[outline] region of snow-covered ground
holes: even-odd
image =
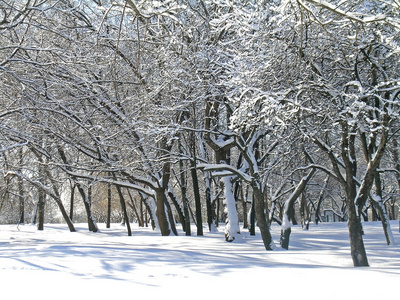
[[[124,228],[115,223],[110,230],[99,224],[101,233],[92,233],[87,231],[85,224],[76,225],[78,232],[70,233],[65,225],[47,224],[41,233],[32,225],[0,225],[0,283],[2,295],[14,295],[16,299],[67,299],[83,299],[87,297],[94,299],[122,299],[114,297],[126,297],[132,299],[145,296],[149,299],[156,296],[162,296],[166,299],[207,299],[226,299],[244,299],[255,296],[264,298],[295,299],[365,299],[397,297],[400,278],[400,245],[386,246],[380,222],[364,223],[365,234],[364,238],[371,268],[353,268],[350,254],[346,223],[326,223],[316,226],[311,224],[309,232],[293,226],[289,252],[278,247],[280,228],[274,224],[272,232],[277,245],[275,251],[265,252],[259,235],[251,237],[244,230],[241,240],[230,243],[224,241],[223,230],[219,233],[207,233],[202,237],[184,235],[164,237],[148,228],[133,227],[133,236],[128,237]],[[391,223],[395,239],[400,244],[398,221]]]

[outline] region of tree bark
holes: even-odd
[[[191,221],[189,209],[189,202],[187,198],[187,190],[186,175],[183,159],[179,160],[180,172],[180,182],[182,198],[184,217],[183,229],[185,233],[186,237],[191,235]],[[181,145],[180,143],[180,147],[182,147]]]
[[[361,222],[361,212],[357,205],[361,204],[356,200],[357,196],[356,183],[355,179],[357,174],[357,165],[355,157],[355,135],[349,134],[348,125],[344,122],[342,128],[344,129],[342,133],[341,150],[342,158],[344,162],[346,175],[343,185],[345,189],[348,219],[349,239],[350,237],[351,255],[354,266],[369,266],[362,235],[363,235],[363,230]],[[364,178],[364,184],[366,179]]]
[[[85,191],[81,184],[77,182],[76,185],[79,192],[81,196],[84,203],[84,205],[87,217],[88,227],[89,231],[96,232],[98,232],[98,227],[94,218],[92,214],[91,207],[91,200],[89,196]]]
[[[187,188],[186,171],[185,164],[183,159],[179,159],[179,177],[181,193],[183,209],[183,216],[180,217],[181,219],[183,230],[184,231],[186,236],[191,236],[191,221],[189,209],[189,202],[187,196]],[[179,139],[179,141],[178,145],[180,154],[183,156],[184,151],[181,139]],[[178,212],[181,212],[180,208]]]
[[[73,220],[74,210],[75,191],[75,184],[72,184],[73,180],[70,180],[70,186],[71,190],[70,197],[70,204],[69,217],[72,223]]]
[[[107,187],[107,215],[106,224],[106,228],[110,228],[111,222],[111,202],[112,198],[111,189],[111,184],[108,184]]]
[[[240,235],[239,221],[234,197],[233,192],[232,176],[226,176],[221,179],[224,187],[224,195],[225,211],[227,215],[225,229],[225,237],[226,241],[231,242],[235,240],[238,235]]]
[[[156,193],[156,214],[162,237],[163,236],[169,236],[171,231],[167,217],[165,207],[165,193],[163,188],[157,188]]]
[[[23,184],[23,179],[20,177],[18,177],[18,189],[19,207],[19,219],[18,223],[20,224],[24,224],[25,214],[24,215],[25,207],[25,199]]]
[[[251,204],[249,220],[250,222],[249,227],[249,231],[251,236],[255,236],[255,218],[255,199],[254,194],[253,192],[252,204]]]
[[[273,250],[274,246],[272,238],[270,231],[269,221],[267,220],[268,216],[268,212],[266,213],[267,207],[266,209],[264,198],[264,194],[261,187],[258,182],[254,182],[252,185],[254,196],[255,215],[257,220],[257,224],[260,230],[261,235],[264,246],[266,250]]]
[[[37,229],[40,230],[44,230],[44,224],[45,206],[45,201],[46,195],[42,188],[39,188],[38,190],[38,194],[37,213]]]
[[[25,207],[25,199],[24,190],[23,181],[22,177],[18,177],[18,188],[19,208],[19,219],[18,223],[20,224],[24,224],[24,219],[25,219],[24,215]],[[23,150],[22,146],[19,150],[19,166],[22,168],[23,162]],[[22,173],[22,169],[18,169],[20,173]]]
[[[316,171],[314,167],[306,176],[302,178],[298,184],[293,192],[285,202],[283,214],[282,219],[282,225],[280,241],[282,248],[287,249],[289,248],[289,241],[291,230],[290,222],[289,217],[289,213],[293,206],[296,200],[301,194],[304,190],[308,182],[312,177]]]
[[[362,235],[363,235],[363,231],[361,221],[357,214],[357,210],[353,200],[355,196],[355,188],[351,190],[353,191],[349,191],[346,199],[347,201],[348,223],[349,234],[351,250],[351,256],[355,267],[364,266],[369,266]]]
[[[388,245],[394,244],[394,240],[391,229],[388,216],[385,205],[383,203],[383,194],[382,190],[380,174],[377,172],[375,176],[376,197],[370,197],[371,201],[373,202],[376,209],[379,215],[381,221],[385,236],[387,244]]]
[[[321,220],[320,213],[320,209],[324,198],[324,194],[326,189],[328,185],[329,177],[329,175],[325,178],[324,185],[320,192],[318,199],[317,205],[315,211],[315,220],[317,226],[320,220]]]
[[[205,192],[206,208],[207,212],[207,222],[209,230],[209,232],[211,232],[213,227],[213,221],[215,214],[213,211],[212,201],[211,182],[211,178],[208,173],[205,176],[205,183],[206,187]]]
[[[121,209],[123,213],[125,224],[127,228],[128,237],[129,236],[133,235],[132,234],[129,217],[127,211],[125,200],[120,186],[116,186],[117,191],[119,196],[120,201]],[[115,174],[113,174],[114,179],[115,178]]]
[[[137,208],[133,197],[129,189],[127,191],[130,201],[129,203],[128,201],[128,207],[129,205],[132,209],[136,217],[139,227],[144,227],[143,224],[143,219],[140,215]]]
[[[395,166],[395,168],[397,171],[395,177],[396,175],[397,184],[399,192],[400,190],[400,162],[399,147],[397,139],[397,137],[394,137],[391,139],[393,144],[392,151],[391,150],[392,153]],[[399,233],[400,231],[400,205],[398,210],[399,226]],[[392,135],[394,134],[393,132]]]
[[[201,199],[198,179],[196,165],[196,159],[194,156],[191,162],[191,173],[193,188],[195,202],[196,212],[196,219],[197,233],[198,237],[203,235],[202,214]]]

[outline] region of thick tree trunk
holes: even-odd
[[[398,142],[396,137],[395,137],[391,139],[391,140],[393,144],[392,150],[392,154],[395,166],[395,168],[397,171],[395,177],[396,175],[397,184],[399,192],[400,190],[400,162],[399,147]],[[400,205],[398,210],[399,228],[399,233],[400,231]]]
[[[44,224],[45,206],[45,201],[46,195],[44,191],[40,188],[38,190],[38,194],[37,213],[37,229],[39,230],[43,230],[44,228]]]
[[[156,214],[162,237],[163,236],[169,236],[171,232],[170,226],[167,218],[165,206],[165,196],[164,189],[159,187],[156,191]]]
[[[281,228],[280,243],[282,248],[288,250],[289,248],[289,243],[291,231],[291,227],[290,226],[286,226]],[[286,224],[290,222],[288,219]]]
[[[225,232],[225,237],[226,241],[231,242],[240,234],[239,222],[238,217],[235,200],[234,198],[233,191],[232,176],[226,176],[221,179],[224,187],[224,195],[225,211],[227,215],[226,221]]]
[[[348,224],[350,241],[351,251],[351,256],[355,267],[364,266],[369,266],[362,235],[363,235],[363,231],[361,221],[357,215],[356,208],[353,201],[348,201]]]
[[[267,208],[266,208],[263,194],[262,189],[259,185],[260,183],[256,182],[252,184],[254,196],[255,208],[255,213],[258,227],[259,227],[264,246],[266,250],[273,250],[274,246],[272,238],[270,231],[270,224],[268,220],[267,221],[268,216],[268,212],[266,213]]]
[[[347,205],[348,225],[350,242],[351,252],[351,256],[355,267],[362,266],[369,266],[364,244],[363,239],[363,230],[361,222],[361,218],[355,202],[357,192],[356,191],[356,183],[354,179],[349,179],[349,174],[347,174],[346,191],[346,201]],[[353,171],[347,169],[347,173],[352,173]]]

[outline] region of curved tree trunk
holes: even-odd
[[[283,214],[282,219],[282,225],[280,242],[282,248],[287,249],[289,248],[289,240],[291,231],[291,227],[289,219],[289,213],[293,207],[294,203],[296,200],[304,190],[308,182],[314,174],[316,169],[312,168],[306,176],[302,178],[297,186],[293,192],[285,202]]]
[[[128,236],[131,236],[132,234],[131,230],[129,217],[127,211],[125,200],[120,186],[116,186],[120,201],[121,207],[123,214],[125,223],[127,228]],[[113,173],[113,177],[115,178],[115,176]]]
[[[380,174],[377,172],[375,176],[375,184],[377,196],[375,197],[371,196],[370,198],[374,205],[379,215],[381,221],[385,236],[387,244],[388,245],[390,245],[394,244],[394,238],[391,229],[387,212],[385,205],[383,204],[382,195],[383,197],[381,182]]]
[[[80,183],[76,183],[76,186],[83,200],[86,213],[89,231],[95,232],[99,232],[98,227],[94,218],[92,214],[91,207],[91,201],[89,196],[85,191],[81,185]]]

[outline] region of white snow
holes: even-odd
[[[292,227],[290,250],[286,251],[278,247],[273,251],[265,251],[259,233],[254,237],[243,230],[241,239],[232,243],[225,242],[223,232],[207,233],[202,237],[186,237],[181,231],[179,236],[162,237],[159,232],[133,225],[133,236],[128,237],[123,226],[113,224],[110,230],[99,224],[101,233],[88,232],[85,224],[76,224],[78,232],[70,233],[65,225],[46,224],[43,232],[30,225],[0,225],[0,279],[3,295],[13,295],[19,299],[34,299],[39,296],[43,299],[69,298],[74,299],[83,299],[88,296],[94,299],[114,299],[122,297],[152,299],[156,296],[161,296],[165,299],[177,299],[184,294],[190,299],[205,299],[210,296],[214,299],[246,299],[262,295],[274,298],[316,299],[346,299],[396,299],[396,287],[400,278],[400,245],[386,246],[380,222],[364,222],[364,239],[371,268],[354,268],[351,261],[348,238],[347,225],[343,223],[323,223],[318,226],[311,224],[309,232],[297,226]],[[398,221],[391,221],[394,238],[399,240]],[[273,224],[272,233],[275,241],[279,240],[280,226]]]

